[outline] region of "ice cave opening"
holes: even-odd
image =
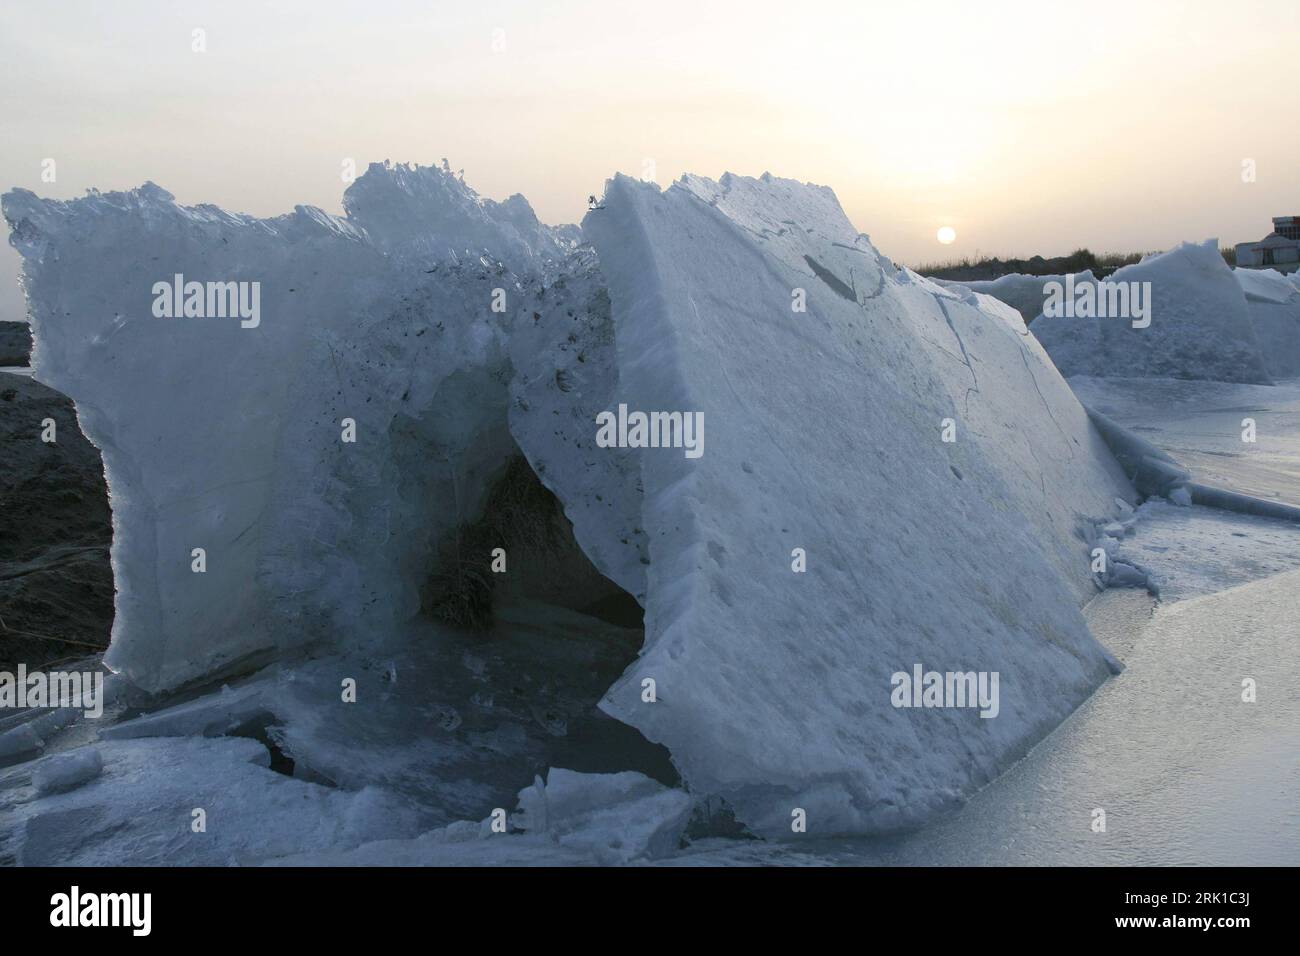
[[[515,453],[490,481],[481,516],[456,528],[438,548],[433,567],[420,592],[422,612],[448,625],[486,634],[491,632],[494,605],[529,600],[559,606],[643,633],[643,610],[634,597],[599,572],[582,550],[558,499],[544,486],[522,453]]]
[[[643,611],[635,598],[600,573],[582,550],[562,506],[494,415],[467,426],[459,415],[455,434],[445,430],[451,417],[448,406],[437,402],[423,412],[395,416],[383,465],[402,504],[399,521],[387,525],[385,553],[401,571],[401,587],[390,586],[406,618],[367,629],[365,607],[339,608],[353,626],[335,632],[335,639],[288,651],[268,666],[261,660],[159,695],[132,696],[105,737],[167,736],[247,737],[266,746],[269,770],[345,792],[382,787],[418,808],[422,827],[484,817],[496,807],[513,807],[517,792],[554,767],[585,773],[639,772],[671,787],[682,783],[667,749],[646,739],[639,730],[604,713],[597,704],[640,653],[644,642]],[[336,600],[365,605],[365,590]],[[340,699],[340,685],[356,687]]]
[[[601,712],[596,704],[640,653],[644,640],[643,609],[633,596],[599,572],[581,548],[559,499],[547,488],[517,446],[501,466],[490,473],[477,496],[455,492],[461,501],[477,497],[483,502],[477,516],[458,525],[431,549],[430,566],[420,589],[420,622],[414,628],[414,640],[431,639],[464,666],[474,687],[463,687],[468,706],[456,712],[469,725],[481,716],[491,722],[520,720],[543,746],[525,748],[528,756],[516,771],[527,776],[553,765],[591,774],[635,770],[672,786],[681,782],[665,747],[649,742],[638,730]],[[445,670],[436,691],[440,698],[457,693]]]

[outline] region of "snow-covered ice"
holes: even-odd
[[[1150,283],[1149,325],[1137,328],[1128,316],[1086,317],[1066,315],[1043,315],[1032,322],[1031,329],[1050,354],[1057,367],[1068,378],[1076,375],[1197,379],[1263,384],[1271,382],[1242,289],[1219,252],[1216,240],[1185,244],[1117,270],[1105,281],[1112,284]]]
[[[940,281],[946,287],[988,294],[1015,308],[1045,345],[1058,367],[1066,376],[1156,377],[1258,383],[1300,376],[1300,291],[1292,278],[1271,270],[1229,269],[1218,252],[1216,242],[1185,243],[1170,252],[1146,257],[1141,263],[1119,269],[1104,281],[1114,283],[1151,282],[1151,326],[1136,329],[1125,317],[1043,316],[1050,284],[1098,287],[1091,271],[1070,276],[1009,274],[994,280]]]
[[[667,788],[635,771],[603,775],[581,774],[558,768],[550,770],[545,781],[540,778],[519,794],[519,809],[513,824],[533,835],[545,835],[561,846],[589,853],[601,864],[626,863],[639,858],[661,858],[675,852],[694,803],[683,791]]]
[[[109,663],[141,686],[160,691],[268,653],[342,633],[355,640],[408,619],[418,609],[420,576],[447,531],[481,508],[488,477],[516,452],[506,424],[509,313],[491,311],[493,289],[520,298],[526,282],[568,251],[569,240],[539,224],[520,196],[500,204],[485,200],[444,170],[373,165],[346,193],[344,219],[306,206],[272,220],[233,215],[211,206],[184,207],[157,185],[60,203],[18,189],[5,195],[3,209],[26,263],[25,280],[37,342],[32,361],[36,376],[75,399],[83,431],[102,450],[114,516],[113,563],[118,593]],[[238,318],[154,318],[155,286],[178,275],[187,281],[258,283],[259,323],[246,329]],[[346,419],[355,423],[356,443],[340,442]],[[194,574],[195,549],[203,549],[206,570]]]
[[[37,752],[45,746],[45,741],[30,723],[24,723],[0,733],[0,760]]]
[[[669,789],[637,773],[585,774],[555,767],[518,794],[518,806],[512,813],[490,817],[480,822],[462,821],[424,833],[415,839],[378,841],[348,849],[291,855],[268,861],[274,865],[498,866],[623,865],[663,859],[676,852],[693,804],[691,798],[680,790]]]
[[[103,771],[103,760],[98,749],[87,747],[65,754],[52,755],[36,764],[32,772],[32,782],[36,792],[42,796],[67,791],[83,785],[98,776]]]
[[[102,760],[102,773],[72,790],[33,799],[24,784],[29,764],[0,772],[0,846],[14,847],[20,865],[238,865],[305,850],[346,847],[416,830],[420,812],[407,802],[371,788],[348,792],[294,779],[267,769],[270,757],[262,743],[250,739],[187,737],[105,741],[95,747]],[[93,759],[76,752],[69,756],[79,762]]]
[[[1276,271],[1238,268],[1233,271],[1246,299],[1252,324],[1268,371],[1276,379],[1288,379],[1300,377],[1300,287],[1296,283],[1295,275],[1284,276]]]

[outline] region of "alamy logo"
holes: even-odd
[[[0,708],[41,708],[70,707],[81,708],[87,718],[98,718],[103,714],[104,675],[102,671],[87,672],[39,671],[28,673],[26,664],[19,664],[17,672],[0,671]]]
[[[241,328],[257,328],[260,324],[260,281],[186,281],[183,274],[176,273],[171,282],[161,281],[153,283],[152,292],[155,297],[152,310],[156,318],[241,318]]]
[[[602,411],[596,415],[597,430],[596,441],[598,447],[650,448],[683,448],[686,458],[695,459],[703,455],[703,412],[657,412],[628,411],[627,404],[619,404],[617,415],[610,411]]]
[[[55,927],[130,927],[136,937],[148,936],[151,931],[151,893],[81,893],[78,886],[73,885],[69,893],[56,893],[51,898],[50,924]]]
[[[917,663],[910,674],[902,671],[896,672],[891,676],[891,703],[896,708],[980,708],[980,718],[995,718],[1000,711],[999,694],[999,672],[950,672],[924,671],[921,664]]]
[[[1066,275],[1064,283],[1054,280],[1044,283],[1045,300],[1043,314],[1048,317],[1111,318],[1129,319],[1133,328],[1147,328],[1151,323],[1151,282],[1113,282],[1109,280],[1075,282],[1075,275]]]

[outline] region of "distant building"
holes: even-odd
[[[1236,263],[1238,267],[1272,269],[1284,273],[1289,273],[1300,269],[1300,216],[1273,217],[1273,231],[1261,241],[1252,243],[1239,243],[1236,247]]]

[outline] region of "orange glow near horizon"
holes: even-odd
[[[208,202],[257,215],[279,214],[302,202],[340,211],[343,160],[436,163],[446,156],[484,196],[523,193],[546,222],[576,221],[615,170],[639,176],[650,161],[661,186],[685,172],[778,175],[832,186],[851,219],[887,256],[910,264],[970,255],[1062,255],[1081,245],[1100,251],[1146,251],[1215,236],[1225,244],[1263,237],[1271,216],[1300,212],[1300,105],[1295,97],[1300,4],[1180,2],[1092,3],[1085,11],[1027,2],[975,4],[937,0],[920,8],[890,3],[488,3],[467,8],[440,2],[149,3],[74,1],[0,8],[0,184],[63,198],[155,180],[186,203]],[[21,318],[16,254],[8,248],[0,262],[0,319]],[[57,181],[42,182],[42,161],[56,160]],[[206,51],[193,51],[193,30],[204,29]],[[955,229],[955,242],[937,241],[942,227]]]

